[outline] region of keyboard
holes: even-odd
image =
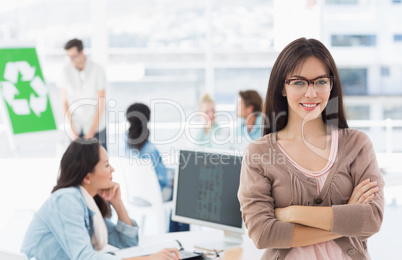
[[[199,252],[194,252],[182,250],[180,250],[179,253],[180,259],[203,259],[203,253]]]

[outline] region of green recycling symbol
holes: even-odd
[[[4,74],[3,78],[8,81],[2,81],[3,93],[4,98],[15,114],[20,115],[28,115],[31,113],[31,109],[36,115],[36,116],[40,117],[42,112],[46,111],[47,107],[47,96],[48,92],[46,87],[43,81],[39,76],[35,76],[36,67],[31,67],[27,61],[19,61],[17,62],[10,62],[6,63]],[[19,73],[22,75],[21,80],[22,81],[30,82],[30,85],[35,92],[38,96],[37,98],[34,93],[31,93],[29,100],[25,99],[16,99],[15,96],[19,94],[19,92],[15,85],[16,85],[18,81]]]
[[[56,124],[51,105],[47,86],[43,78],[41,68],[35,48],[0,48],[0,93],[5,105],[6,115],[8,118],[14,134],[28,133],[42,131],[53,130],[57,129]]]

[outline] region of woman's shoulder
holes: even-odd
[[[65,194],[81,194],[81,193],[78,186],[73,186],[71,187],[61,188],[54,192],[53,194],[57,196],[61,196]]]
[[[261,144],[262,143],[271,143],[276,141],[276,139],[277,133],[270,133],[268,134],[267,134],[259,138],[252,141],[251,143]]]
[[[83,201],[81,192],[78,187],[74,187],[76,186],[72,187],[62,188],[53,193],[50,198],[51,198],[52,202],[60,201],[68,201],[72,202],[75,201],[79,202]]]
[[[156,146],[148,140],[149,141],[146,141],[141,149],[141,153],[151,153],[158,152],[158,150]]]
[[[215,121],[214,122],[211,128],[220,128],[221,127],[219,123]]]
[[[66,188],[62,188],[52,193],[42,206],[38,212],[39,215],[43,218],[51,212],[57,211],[70,212],[74,209],[81,209],[79,208],[85,209],[85,202],[84,202],[80,191],[78,187],[70,187]]]
[[[367,142],[369,142],[371,143],[370,139],[367,134],[362,131],[357,129],[345,128],[339,130],[339,135],[342,140],[347,144],[354,145],[359,144],[363,144]]]
[[[276,143],[276,133],[271,133],[266,135],[252,141],[250,143],[247,147],[247,149],[251,152],[256,153],[254,152],[262,152],[267,150],[265,149],[272,147],[274,143],[275,141]]]

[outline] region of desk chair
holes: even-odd
[[[21,253],[14,253],[2,251],[0,251],[0,259],[5,260],[28,260],[28,258],[25,254]]]
[[[126,190],[127,202],[128,203],[127,208],[129,215],[134,216],[140,227],[140,233],[144,235],[145,229],[145,224],[152,216],[156,216],[156,223],[152,226],[157,226],[157,234],[166,233],[168,229],[169,214],[173,206],[173,201],[164,202],[157,175],[151,161],[146,159],[130,160],[126,158],[118,158],[120,169],[123,173]]]

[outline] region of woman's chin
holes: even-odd
[[[114,182],[113,181],[109,181],[109,183],[105,184],[102,188],[101,190],[107,190],[113,188],[114,184]]]

